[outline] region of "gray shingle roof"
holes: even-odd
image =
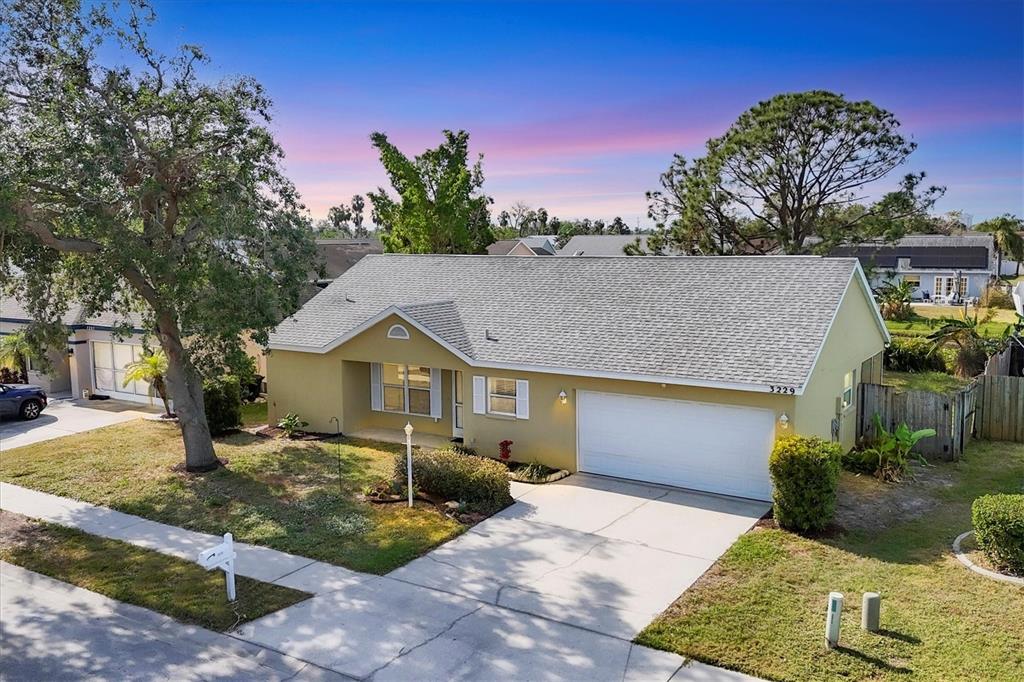
[[[504,363],[570,370],[663,377],[679,381],[803,386],[856,266],[856,259],[810,257],[677,257],[535,258],[385,254],[367,256],[279,326],[270,339],[271,347],[299,347],[322,350],[389,308],[397,308],[481,365]]]

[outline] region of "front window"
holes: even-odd
[[[488,412],[495,414],[511,416],[516,416],[516,381],[513,379],[507,379],[491,377],[488,380]]]
[[[384,363],[381,372],[383,391],[383,406],[385,411],[408,413],[430,416],[430,371],[428,367],[391,364]]]
[[[903,281],[912,287],[916,290],[920,288],[921,283],[919,275],[903,275]]]
[[[854,370],[845,374],[842,397],[842,408],[845,409],[852,405],[854,397],[855,375]]]

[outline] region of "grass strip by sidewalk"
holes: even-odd
[[[465,527],[427,502],[417,502],[415,507],[369,503],[362,497],[363,490],[393,476],[394,454],[405,450],[403,445],[353,440],[310,442],[263,438],[243,432],[215,439],[216,453],[228,465],[206,474],[191,474],[181,471],[184,453],[180,429],[175,424],[138,420],[6,450],[0,458],[0,480],[21,486],[106,507],[170,525],[215,535],[232,532],[236,541],[260,545],[365,572],[383,575],[462,533]]]
[[[0,512],[0,559],[24,568],[120,601],[144,607],[187,623],[218,631],[228,631],[238,625],[310,598],[308,593],[236,575],[237,601],[227,603],[223,571],[217,570],[208,572],[194,563],[122,542],[91,535],[78,530],[32,519],[8,512]]]
[[[895,485],[845,473],[841,480],[839,525],[847,530],[834,537],[810,538],[762,526],[742,536],[709,571],[637,637],[638,643],[767,679],[860,682],[909,679],[934,681],[975,680],[1018,682],[1024,678],[1024,588],[988,579],[964,568],[951,553],[951,540],[971,526],[971,504],[977,496],[992,492],[1024,491],[1024,444],[973,440],[961,462],[937,464],[920,471],[920,478]],[[828,592],[839,591],[846,595],[839,649],[825,650],[823,626]],[[882,593],[882,631],[876,634],[860,630],[861,594],[872,590]]]

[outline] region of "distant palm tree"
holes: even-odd
[[[158,350],[143,356],[138,360],[128,364],[125,368],[124,386],[133,381],[143,381],[148,383],[151,394],[155,392],[163,402],[166,416],[171,416],[167,394],[165,377],[168,367],[168,359],[162,350]]]
[[[0,337],[0,367],[14,372],[23,377],[27,382],[27,368],[29,359],[34,356],[35,351],[31,346],[24,331],[18,331]]]
[[[1020,273],[1020,262],[1024,260],[1024,239],[1021,235],[1024,230],[1024,220],[1014,215],[1005,214],[996,218],[991,219],[977,225],[976,229],[993,235],[995,247],[997,251],[998,261],[997,278],[1002,275],[1001,268],[1004,254],[1010,255],[1017,263],[1017,277]]]

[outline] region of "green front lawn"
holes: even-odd
[[[266,425],[268,418],[267,404],[265,400],[260,400],[255,402],[243,403],[241,409],[242,427],[248,427]]]
[[[955,306],[921,305],[913,307],[914,317],[907,321],[886,320],[885,323],[891,334],[906,336],[927,336],[942,326],[941,318],[962,319],[963,308]],[[980,326],[981,332],[987,336],[995,338],[1001,336],[1008,325],[1012,325],[1016,320],[1015,312],[1011,310],[999,309],[994,309],[994,316],[992,320]],[[989,309],[980,309],[968,308],[968,315],[972,318],[977,311],[980,319],[984,318]]]
[[[885,370],[883,376],[883,382],[887,385],[894,386],[901,391],[914,390],[926,391],[945,394],[953,393],[970,383],[970,379],[964,379],[948,374],[940,372],[924,372],[914,373]]]
[[[899,486],[885,485],[870,477],[843,474],[838,522],[847,530],[834,538],[812,539],[769,527],[756,528],[739,539],[709,572],[638,636],[637,642],[768,679],[791,680],[1024,680],[1024,589],[972,573],[954,559],[949,546],[956,535],[971,528],[970,503],[979,495],[995,491],[1024,492],[1024,444],[975,442],[962,462],[923,469],[916,480]],[[830,590],[844,593],[846,600],[839,650],[826,652],[823,634],[826,599]],[[864,591],[881,592],[883,633],[869,634],[860,630],[860,598]]]
[[[208,572],[195,563],[122,542],[87,534],[77,530],[0,511],[0,559],[25,568],[115,599],[147,608],[172,617],[180,621],[219,631],[227,631],[238,625],[300,602],[312,596],[308,593],[236,575],[236,602],[228,603],[223,572],[218,570]]]
[[[180,471],[185,456],[177,425],[139,420],[6,451],[0,459],[0,480],[34,489],[90,502],[180,527],[219,535],[230,530],[238,541],[258,544],[367,572],[384,574],[459,534],[463,527],[428,504],[418,503],[412,510],[400,504],[374,505],[359,499],[363,488],[391,475],[393,455],[403,446],[361,441],[307,442],[266,439],[242,432],[216,440],[217,454],[228,466],[200,476]]]

